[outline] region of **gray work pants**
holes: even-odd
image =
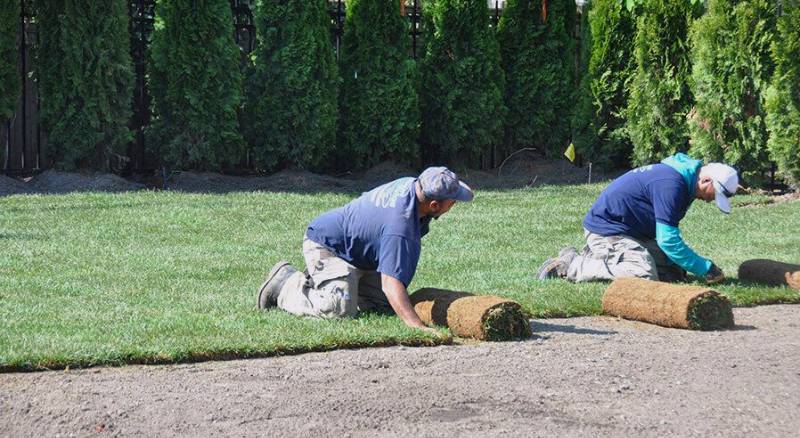
[[[658,246],[655,240],[649,239],[636,239],[626,235],[610,236],[601,236],[585,229],[586,245],[582,250],[572,261],[567,272],[567,280],[576,282],[612,280],[616,278],[633,277],[659,281],[678,281],[685,278],[685,271],[673,263]]]
[[[299,271],[288,278],[281,289],[278,299],[278,307],[295,315],[325,318],[353,317],[361,310],[385,310],[391,308],[385,295],[382,290],[380,272],[359,269],[346,261],[336,256],[323,246],[305,237],[303,243],[303,252],[308,274]]]

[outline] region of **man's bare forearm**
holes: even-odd
[[[404,285],[398,280],[385,274],[381,274],[382,288],[392,308],[395,312],[408,326],[418,328],[426,328],[426,326],[416,313],[411,303]]]

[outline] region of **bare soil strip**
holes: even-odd
[[[732,330],[705,332],[671,329],[608,317],[533,320],[536,337],[525,342],[483,343],[427,348],[400,347],[337,351],[274,358],[163,366],[135,366],[52,372],[0,374],[0,436],[86,436],[102,432],[114,436],[245,436],[542,436],[566,434],[572,436],[793,436],[800,426],[800,306],[778,305],[734,309],[737,326]]]

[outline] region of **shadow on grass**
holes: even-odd
[[[779,288],[782,286],[787,286],[784,284],[771,284],[761,283],[749,280],[743,280],[736,278],[727,278],[719,285],[727,286],[740,287],[763,288]]]
[[[733,278],[729,278],[720,283],[724,286],[743,289],[739,291],[734,291],[743,295],[748,294],[748,297],[744,302],[735,296],[727,295],[724,291],[720,291],[731,299],[734,308],[741,307],[751,307],[765,305],[790,304],[800,304],[800,290],[796,290],[791,288],[786,285],[771,285]],[[754,289],[755,291],[750,294],[746,289]]]
[[[0,232],[0,240],[31,240],[42,241],[50,238],[42,233],[26,232],[13,232],[9,233],[5,232]]]
[[[46,211],[72,212],[77,211],[83,212],[91,210],[97,210],[99,211],[121,209],[132,209],[140,207],[146,207],[161,206],[166,207],[170,205],[168,200],[139,200],[134,201],[103,203],[80,201],[72,201],[65,203],[47,205],[43,207],[35,205],[15,206],[8,206],[3,209],[9,213],[15,213],[22,214]],[[65,194],[58,194],[50,196],[59,196]]]

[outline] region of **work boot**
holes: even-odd
[[[538,280],[544,280],[552,278],[565,278],[569,267],[572,261],[577,254],[577,250],[573,247],[566,247],[560,251],[557,257],[547,259],[541,266],[538,271]]]
[[[572,261],[577,256],[577,252],[576,248],[570,246],[564,248],[559,252],[558,257],[561,260],[566,264],[566,268],[568,268]],[[566,275],[566,270],[563,274]]]
[[[273,266],[266,279],[259,289],[257,306],[261,310],[277,306],[278,297],[283,286],[288,278],[298,271],[286,261],[281,261]]]

